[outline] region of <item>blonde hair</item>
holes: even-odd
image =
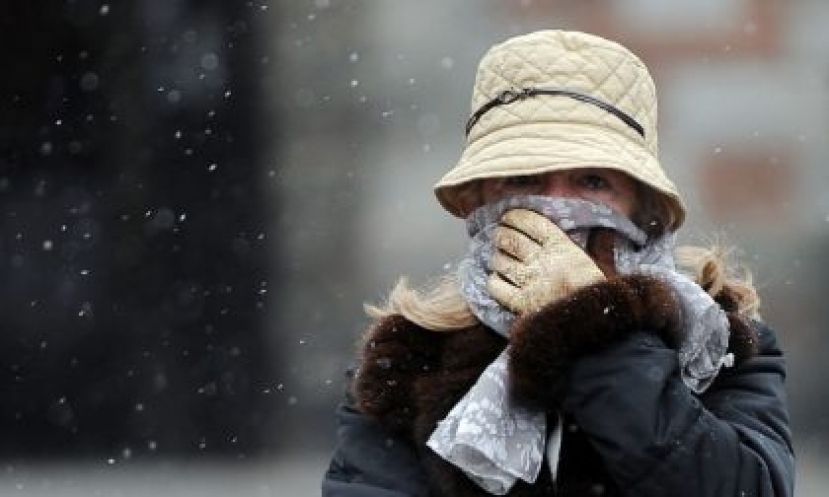
[[[406,277],[401,278],[390,293],[385,303],[380,306],[366,304],[365,308],[370,317],[380,318],[392,315],[401,315],[410,321],[426,329],[434,331],[454,331],[472,326],[477,322],[461,293],[456,273],[446,273],[437,282],[420,289],[413,288]],[[675,253],[677,265],[714,298],[725,293],[734,301],[738,314],[754,319],[759,319],[759,299],[750,272],[728,263],[733,251],[716,244],[708,248],[693,246],[678,247]]]
[[[727,247],[719,242],[715,242],[710,247],[686,246],[678,247],[675,252],[675,257],[678,267],[686,273],[710,295],[714,297],[724,295],[732,300],[738,314],[756,320],[761,320],[760,311],[760,299],[753,281],[753,276],[747,268],[734,262],[735,256],[735,249]]]
[[[456,273],[447,273],[436,283],[421,290],[411,287],[406,277],[400,278],[383,305],[379,306],[368,304],[364,306],[368,315],[375,318],[380,318],[392,315],[401,315],[410,321],[426,329],[437,331],[451,331],[469,327],[477,323],[477,319],[471,312],[466,301],[461,294],[458,279]]]

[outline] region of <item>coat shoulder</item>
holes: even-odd
[[[433,366],[440,354],[442,343],[440,335],[425,329],[396,314],[378,320],[367,330],[359,346],[356,370],[350,388],[350,393],[358,410],[377,419],[394,431],[401,431],[407,424],[413,413],[412,385],[414,377]]]

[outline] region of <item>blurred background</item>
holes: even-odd
[[[334,440],[333,414],[357,338],[368,323],[361,304],[381,300],[401,274],[422,284],[452,268],[466,249],[462,222],[441,211],[431,186],[458,159],[477,61],[490,46],[510,36],[542,28],[578,29],[615,39],[639,54],[651,68],[660,93],[661,160],[687,197],[691,214],[682,239],[693,244],[725,239],[752,270],[764,301],[763,316],[778,332],[789,357],[789,389],[798,456],[798,496],[824,496],[829,488],[829,397],[825,323],[829,320],[829,174],[829,4],[820,0],[701,0],[681,3],[656,0],[290,0],[233,1],[207,0],[8,0],[0,6],[0,206],[0,492],[4,495],[204,495],[273,496],[316,495]]]

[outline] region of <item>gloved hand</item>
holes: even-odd
[[[604,274],[587,253],[575,244],[564,231],[543,215],[524,209],[511,209],[503,215],[493,237],[496,249],[491,260],[491,272],[488,282],[488,290],[491,296],[503,306],[520,315],[535,312],[547,304],[557,300],[577,289],[605,279]]]

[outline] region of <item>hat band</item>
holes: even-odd
[[[472,128],[486,112],[496,107],[503,105],[512,103],[532,96],[541,95],[565,96],[594,105],[614,115],[620,119],[644,138],[645,136],[644,128],[633,118],[619,109],[605,102],[588,95],[568,90],[541,88],[526,88],[518,90],[505,90],[488,102],[480,107],[468,120],[466,126],[466,135],[468,136]]]

